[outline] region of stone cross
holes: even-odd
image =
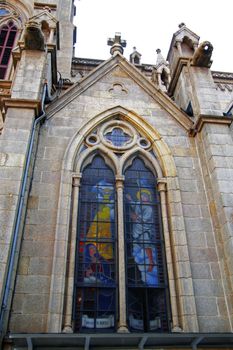
[[[115,34],[115,38],[109,38],[107,42],[108,45],[111,46],[110,52],[112,56],[115,52],[120,52],[122,55],[124,51],[123,47],[126,47],[126,41],[121,39],[121,33],[117,32]]]

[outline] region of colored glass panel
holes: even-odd
[[[114,146],[119,147],[123,146],[129,141],[133,138],[128,135],[129,134],[124,133],[124,131],[120,128],[115,128],[110,132],[109,132],[105,135],[106,139],[110,141]]]
[[[6,9],[2,8],[0,8],[0,16],[5,16],[10,14],[10,11]]]
[[[163,331],[168,330],[168,325],[166,313],[163,306],[166,302],[166,282],[164,269],[163,246],[163,241],[161,231],[159,195],[156,190],[156,180],[153,174],[145,165],[143,161],[137,158],[125,172],[125,193],[124,197],[125,215],[125,233],[127,249],[127,275],[128,297],[128,317],[130,329],[135,331],[139,330],[144,331]],[[156,311],[152,312],[150,301],[156,305]]]
[[[96,156],[93,160],[91,164],[84,169],[82,177],[82,184],[80,192],[79,207],[78,237],[75,286],[76,290],[76,300],[74,308],[75,328],[78,331],[88,331],[88,329],[94,329],[99,330],[103,329],[111,330],[115,327],[116,281],[115,256],[116,256],[115,247],[115,179],[112,170],[108,167],[100,156]]]

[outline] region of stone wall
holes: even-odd
[[[46,332],[51,276],[51,267],[54,251],[55,232],[58,206],[61,170],[62,163],[67,146],[74,134],[84,125],[99,113],[118,105],[133,111],[157,130],[168,147],[175,162],[179,180],[172,192],[169,204],[177,213],[177,217],[170,222],[171,234],[175,233],[182,240],[185,233],[187,241],[192,274],[195,300],[200,332],[230,331],[225,295],[220,273],[218,252],[213,227],[213,218],[209,211],[207,193],[200,161],[200,153],[203,149],[198,149],[195,139],[189,136],[184,128],[150,95],[121,69],[115,68],[76,97],[72,98],[49,117],[42,127],[37,156],[33,182],[29,198],[26,223],[22,246],[14,299],[9,327],[10,332]],[[186,297],[193,294],[192,283],[188,282],[186,287],[182,292]],[[185,314],[191,314],[190,305],[182,305]],[[120,81],[122,89],[113,90],[115,81]],[[63,253],[63,241],[61,241],[58,256]],[[186,256],[176,257],[185,261]],[[181,190],[181,197],[178,196],[177,189]],[[184,214],[184,227],[181,219]],[[71,191],[67,187],[67,194]]]

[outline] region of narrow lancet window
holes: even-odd
[[[147,168],[141,159],[136,158],[125,173],[125,239],[127,246],[126,250],[127,264],[127,307],[128,325],[131,331],[154,332],[161,332],[168,331],[168,322],[166,301],[167,299],[167,285],[165,275],[165,267],[162,230],[160,216],[160,207],[159,196],[156,187],[156,179],[152,172]]]
[[[116,247],[115,243],[116,237],[115,207],[116,203],[115,196],[115,177],[113,172],[106,164],[102,157],[96,156],[91,163],[83,169],[79,202],[78,229],[77,235],[75,287],[74,312],[75,331],[101,331],[114,330],[116,326],[116,309],[117,290],[115,261],[116,253]]]

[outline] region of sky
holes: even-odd
[[[182,21],[190,29],[200,37],[200,42],[207,40],[211,42],[214,48],[212,57],[213,61],[211,70],[229,72],[233,72],[233,0],[227,0],[216,1],[212,0],[137,0],[75,0],[77,10],[77,14],[74,22],[77,27],[77,41],[75,51],[75,56],[84,58],[107,59],[110,57],[110,48],[107,44],[107,39],[114,37],[116,32],[120,32],[122,39],[127,40],[127,46],[124,51],[124,56],[128,59],[133,50],[134,45],[141,56],[141,63],[150,64],[155,64],[157,55],[155,49],[160,48],[165,59],[166,59],[173,34],[179,29],[178,26]]]

